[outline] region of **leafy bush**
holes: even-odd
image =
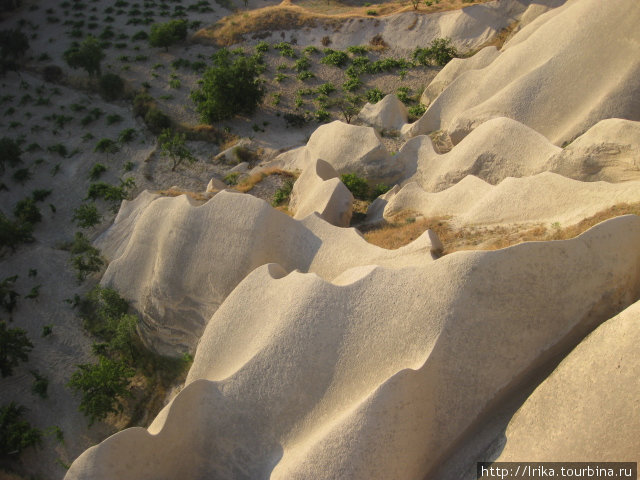
[[[358,176],[354,173],[347,174],[343,174],[340,178],[342,182],[349,190],[355,198],[364,200],[367,199],[369,187],[365,179]]]
[[[365,46],[349,46],[347,49],[348,52],[353,54],[356,55],[366,55],[369,49]]]
[[[282,57],[296,58],[296,53],[290,43],[286,42],[280,42],[280,43],[273,45],[273,48],[279,51]]]
[[[373,200],[382,195],[386,193],[390,190],[390,186],[383,184],[376,184],[371,190],[371,194],[370,196],[372,200]]]
[[[44,399],[46,399],[48,395],[47,393],[49,381],[46,377],[42,375],[36,370],[32,370],[31,373],[33,375],[34,379],[31,390],[34,395],[37,395]]]
[[[19,144],[16,140],[6,137],[2,137],[0,140],[0,175],[4,173],[6,166],[15,167],[22,162],[21,156],[22,152]]]
[[[154,47],[164,47],[166,52],[168,51],[168,47],[186,38],[188,29],[188,24],[186,20],[173,20],[166,23],[155,24],[151,26],[149,41],[150,45]]]
[[[304,81],[311,78],[314,78],[315,76],[312,72],[308,71],[301,71],[297,76],[297,77],[300,81]]]
[[[203,76],[200,89],[193,91],[191,97],[203,122],[211,123],[231,117],[239,113],[252,114],[265,95],[265,88],[258,77],[262,67],[258,58],[241,56],[233,59],[228,49],[220,49],[213,57],[214,66],[207,69]]]
[[[101,222],[102,220],[102,216],[99,212],[94,202],[82,204],[74,210],[74,214],[72,219],[78,227],[83,228],[89,228]]]
[[[405,104],[410,104],[413,100],[413,99],[410,94],[411,91],[409,87],[398,87],[396,92],[397,98]]]
[[[112,73],[106,73],[100,77],[99,84],[100,93],[107,101],[111,101],[115,100],[119,98],[123,95],[125,87],[124,81],[121,77],[116,74]]]
[[[240,174],[241,173],[235,172],[233,172],[226,175],[223,180],[227,185],[237,185]]]
[[[150,37],[149,36],[145,31],[141,30],[132,35],[131,39],[135,41],[139,41],[146,40]]]
[[[135,129],[133,128],[128,128],[123,130],[119,133],[118,140],[121,143],[127,143],[131,141],[136,137],[137,133]]]
[[[294,67],[297,72],[300,72],[308,70],[311,66],[311,62],[309,58],[305,56],[296,61],[294,64]]]
[[[0,211],[0,248],[9,247],[13,252],[19,244],[33,241],[33,225],[29,223],[25,223],[17,221],[13,221],[8,218]]]
[[[257,53],[266,53],[269,49],[269,44],[263,40],[256,45],[255,49]]]
[[[366,94],[367,101],[372,104],[376,103],[384,98],[384,93],[376,87],[367,91]]]
[[[318,122],[321,123],[328,122],[331,118],[331,116],[329,112],[323,108],[319,108],[315,113],[315,117]]]
[[[314,54],[319,52],[319,49],[316,47],[312,45],[309,45],[302,50],[304,54],[311,55],[309,54]]]
[[[17,328],[8,329],[5,321],[0,321],[0,372],[3,378],[13,374],[13,369],[18,366],[20,362],[24,362],[28,361],[28,354],[33,349],[33,345],[29,340],[26,333],[23,329]]]
[[[338,51],[330,49],[324,49],[325,56],[321,59],[321,63],[335,66],[340,68],[346,65],[349,61],[349,57],[346,53],[342,51]]]
[[[0,407],[0,458],[14,457],[27,448],[40,445],[42,438],[42,431],[31,426],[23,417],[26,412],[26,408],[11,401],[8,405]]]
[[[12,70],[17,70],[19,65],[18,61],[26,52],[29,48],[29,42],[27,37],[24,33],[17,29],[13,29],[9,30],[4,30],[0,31],[0,74]]]
[[[79,45],[73,45],[71,48],[64,52],[63,57],[70,67],[74,69],[81,68],[87,71],[90,76],[99,75],[101,68],[100,64],[105,55],[102,50],[100,43],[94,36],[89,36]]]
[[[64,75],[63,70],[59,66],[55,65],[48,65],[43,68],[42,74],[43,72],[43,77],[46,82],[54,83],[58,82],[62,79]]]
[[[291,113],[285,113],[283,117],[286,123],[287,127],[291,127],[300,128],[306,124],[308,120],[304,115]]]
[[[84,364],[78,365],[78,370],[72,374],[68,386],[76,392],[82,394],[79,408],[89,419],[89,426],[97,420],[103,420],[110,413],[117,413],[123,410],[122,397],[131,396],[129,389],[129,380],[136,372],[121,361],[115,361],[101,356],[97,364]]]
[[[413,60],[417,63],[423,65],[429,65],[433,64],[443,66],[447,64],[452,59],[458,56],[457,49],[451,43],[451,38],[435,38],[427,48],[416,48],[413,53]]]
[[[42,216],[36,204],[35,200],[31,197],[27,197],[19,201],[16,205],[14,209],[14,215],[19,222],[24,224],[27,223],[34,225],[42,220]]]
[[[294,183],[294,179],[286,179],[282,187],[275,191],[272,201],[272,204],[274,207],[280,205],[286,201],[288,201],[293,188]]]
[[[120,123],[123,119],[119,114],[110,114],[112,115],[107,115],[106,120],[107,125],[111,125],[116,123]]]
[[[92,167],[89,172],[89,179],[93,181],[97,180],[107,169],[107,167],[100,163],[95,163]]]
[[[116,142],[110,139],[106,138],[101,138],[103,139],[99,140],[94,149],[94,152],[109,153],[113,154],[118,152],[120,147],[118,146]]]
[[[99,272],[105,261],[101,258],[99,250],[91,245],[90,241],[80,232],[76,232],[73,242],[70,247],[70,251],[72,254],[71,261],[72,265],[76,270],[76,275],[78,282],[83,282],[90,273]]]
[[[360,88],[361,87],[363,82],[358,78],[350,78],[344,82],[342,86],[343,90],[350,92],[354,91]]]
[[[192,163],[196,160],[189,149],[185,146],[186,137],[185,133],[172,132],[170,129],[165,129],[157,140],[161,148],[162,155],[170,158],[172,163],[172,171],[175,171],[176,168],[185,161]]]
[[[27,181],[31,179],[33,175],[30,169],[28,168],[20,168],[22,169],[18,169],[13,173],[12,177],[14,180],[22,185],[24,185]]]
[[[118,187],[102,182],[91,183],[87,194],[87,198],[94,200],[101,198],[108,201],[120,202],[122,200],[126,198],[127,194],[123,186]]]
[[[163,112],[156,107],[152,105],[148,110],[144,116],[144,121],[148,128],[154,133],[158,133],[165,129],[170,128],[172,125],[171,119]]]
[[[331,82],[327,82],[317,87],[316,91],[321,94],[328,95],[335,91],[337,89],[336,88]]]
[[[409,107],[408,111],[410,119],[415,119],[419,118],[425,113],[426,109],[425,105],[421,104],[417,104],[410,107]]]
[[[411,66],[405,59],[385,58],[371,63],[367,67],[367,73],[375,74],[384,72],[388,72],[397,69],[405,69]]]

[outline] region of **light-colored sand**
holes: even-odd
[[[146,431],[139,429],[124,431],[84,453],[69,470],[66,479],[208,478],[379,478],[400,479],[424,477],[453,442],[460,438],[489,402],[509,393],[510,386],[526,371],[536,368],[546,350],[570,347],[576,333],[612,316],[618,307],[631,304],[640,292],[640,218],[629,216],[609,221],[570,241],[525,244],[496,252],[459,252],[422,266],[397,269],[363,268],[336,286],[312,274],[290,273],[276,265],[265,265],[251,272],[231,294],[209,322],[201,340],[186,387]]]
[[[600,120],[611,117],[640,120],[637,102],[640,90],[640,31],[637,27],[637,20],[640,16],[640,4],[634,0],[618,0],[610,3],[597,0],[568,1],[565,5],[539,17],[517,33],[493,62],[483,69],[469,71],[451,83],[431,105],[422,118],[404,129],[405,135],[412,136],[442,129],[448,130],[454,143],[458,143],[476,127],[490,118],[501,116],[513,118],[536,130],[557,145],[574,139]]]

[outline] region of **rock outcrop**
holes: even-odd
[[[374,104],[366,103],[359,114],[358,119],[364,123],[380,130],[400,130],[403,125],[407,123],[408,115],[407,107],[399,100],[397,96],[393,94],[388,94],[381,100]]]
[[[289,210],[294,213],[294,219],[302,219],[315,212],[323,219],[333,225],[340,227],[349,227],[353,206],[353,195],[340,180],[337,173],[330,164],[322,160],[316,160],[304,170],[293,186],[290,198]]]

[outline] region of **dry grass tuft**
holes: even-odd
[[[174,188],[168,188],[170,189],[161,190],[157,192],[159,194],[163,196],[172,197],[176,197],[181,195],[185,195],[192,200],[197,204],[203,204],[207,202],[213,195],[208,193],[187,191],[185,190]]]
[[[366,6],[333,1],[317,0],[304,0],[295,5],[289,0],[284,0],[278,5],[247,11],[238,11],[229,16],[223,18],[213,25],[200,30],[193,35],[191,40],[197,43],[212,44],[219,46],[229,46],[244,41],[244,35],[254,34],[254,38],[259,38],[262,33],[268,34],[274,31],[292,30],[304,28],[325,27],[333,29],[340,27],[345,19],[368,17],[367,11],[375,9],[378,17],[405,11],[414,11],[410,3],[383,3]],[[478,3],[484,3],[490,0],[478,0],[468,3],[463,3],[459,0],[443,0],[439,3],[427,7],[422,5],[416,14],[424,14],[463,8]],[[378,48],[384,48],[384,45],[373,45]]]
[[[560,224],[553,224],[549,227],[544,225],[478,226],[465,227],[458,229],[454,228],[447,217],[426,219],[412,212],[403,212],[383,226],[364,229],[364,237],[368,242],[386,249],[396,249],[408,244],[416,239],[427,229],[435,230],[445,247],[444,254],[450,253],[461,250],[474,250],[478,249],[489,250],[499,249],[529,241],[540,241],[563,240],[574,238],[599,223],[608,219],[628,214],[634,214],[640,216],[640,202],[632,204],[618,204],[583,220],[577,224],[563,228]]]
[[[255,185],[259,183],[267,177],[273,175],[279,175],[289,178],[294,179],[298,177],[293,173],[276,168],[270,168],[251,175],[241,180],[239,184],[234,187],[238,192],[246,193],[253,189]]]

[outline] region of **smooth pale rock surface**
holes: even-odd
[[[506,433],[506,444],[497,461],[594,461],[635,461],[640,451],[640,380],[640,357],[638,353],[640,342],[640,301],[636,303],[602,325],[576,347],[547,379],[536,389],[510,421]]]
[[[425,89],[422,94],[419,102],[427,106],[434,101],[447,86],[464,73],[471,70],[478,70],[483,68],[490,64],[500,53],[495,46],[489,46],[482,49],[469,58],[454,58],[442,69]]]
[[[607,119],[599,122],[556,155],[550,159],[549,166],[550,170],[565,176],[585,181],[603,180],[611,182],[616,182],[640,179],[640,123],[621,119]]]
[[[318,127],[311,136],[306,146],[295,149],[281,154],[272,161],[265,164],[261,168],[276,167],[291,171],[298,170],[302,171],[316,159],[321,159],[329,163],[339,174],[354,173],[365,178],[372,184],[379,183],[392,184],[405,175],[406,166],[390,155],[383,144],[379,135],[373,127],[351,125],[337,120]]]
[[[407,123],[408,115],[408,108],[393,94],[388,94],[381,100],[374,104],[366,103],[359,114],[358,119],[370,126],[383,130],[400,130],[403,125]]]
[[[289,204],[289,210],[294,213],[294,219],[301,219],[317,212],[321,218],[333,225],[340,227],[348,227],[351,219],[353,204],[353,195],[340,180],[337,173],[330,164],[322,160],[316,160],[304,170],[293,186]]]
[[[386,250],[367,243],[356,230],[335,227],[313,214],[300,221],[274,209],[264,201],[248,195],[221,191],[204,205],[194,206],[186,196],[157,198],[147,203],[148,193],[138,204],[141,209],[128,208],[130,220],[123,214],[107,232],[100,243],[106,252],[113,254],[101,284],[115,288],[127,298],[141,315],[140,331],[147,343],[158,352],[170,355],[178,355],[195,347],[206,322],[226,297],[246,275],[259,266],[268,263],[278,263],[287,271],[298,270],[315,273],[329,280],[351,267],[372,264],[398,266],[431,262],[434,257],[430,236],[426,233],[412,243],[398,250]]]
[[[543,136],[522,124],[508,118],[500,117],[485,122],[449,152],[444,154],[436,153],[428,136],[413,138],[403,146],[397,155],[401,163],[416,165],[416,173],[406,181],[415,181],[427,191],[435,192],[443,190],[455,184],[468,175],[474,175],[493,185],[508,177],[519,177],[536,174],[545,171],[549,158],[562,150],[553,145]]]
[[[500,55],[490,64],[482,70],[469,71],[452,82],[430,106],[420,120],[404,127],[403,132],[408,137],[443,129],[448,131],[454,144],[459,142],[479,125],[491,118],[502,116],[512,118],[538,131],[556,145],[574,139],[602,119],[615,117],[638,121],[640,117],[637,100],[640,95],[640,31],[637,27],[640,16],[640,3],[635,0],[620,0],[605,2],[598,0],[572,1],[539,17],[521,30],[504,46]]]
[[[558,222],[564,227],[577,223],[584,218],[591,216],[616,204],[640,202],[640,181],[618,183],[594,182],[580,182],[549,172],[544,172],[534,176],[519,178],[507,178],[495,186],[473,176],[468,176],[449,189],[435,193],[426,192],[415,182],[408,183],[394,195],[388,195],[380,218],[380,207],[373,209],[367,214],[370,222],[387,218],[406,210],[415,211],[427,217],[437,217],[452,216],[451,222],[456,226],[475,225],[551,223]]]
[[[225,189],[229,186],[220,180],[215,178],[216,177],[212,177],[208,184],[206,188],[206,192],[208,193],[212,193],[220,191]]]
[[[343,273],[334,285],[313,274],[291,273],[276,265],[263,265],[244,278],[209,322],[201,340],[185,388],[158,416],[147,431],[137,428],[123,431],[81,454],[67,473],[66,480],[87,479],[225,478],[318,479],[424,478],[453,443],[460,440],[489,403],[510,393],[524,373],[535,370],[543,357],[572,348],[579,331],[587,331],[636,300],[640,292],[640,217],[628,216],[610,220],[569,241],[528,243],[493,252],[457,252],[419,267],[391,268],[365,266]]]

